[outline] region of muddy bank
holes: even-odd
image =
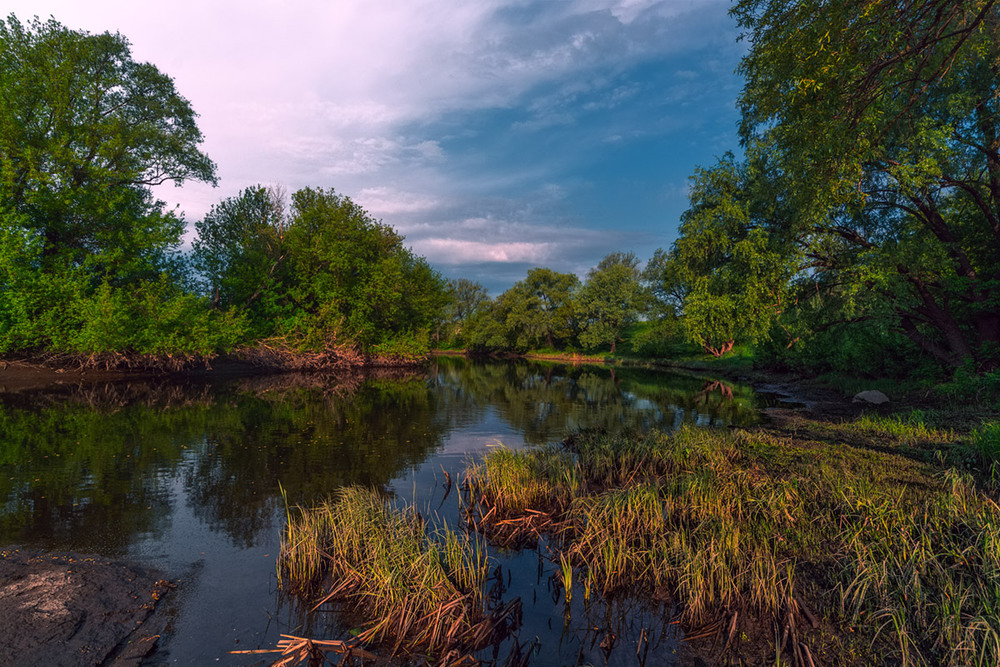
[[[159,573],[94,557],[71,554],[47,554],[16,550],[1,550],[0,555],[0,651],[0,664],[25,666],[36,665],[76,667],[107,665],[122,667],[136,665],[155,648],[159,633],[154,612],[158,603],[173,587],[172,583],[160,579]]]

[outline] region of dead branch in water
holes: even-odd
[[[230,654],[247,655],[255,655],[281,653],[280,657],[273,663],[271,667],[287,667],[293,665],[298,665],[308,661],[310,667],[323,665],[328,659],[326,653],[333,653],[341,656],[340,663],[331,663],[344,666],[354,664],[354,659],[359,659],[363,665],[366,660],[376,661],[377,656],[361,648],[358,640],[341,641],[337,640],[318,640],[282,634],[283,639],[277,641],[277,648],[273,649],[242,650],[230,651]]]

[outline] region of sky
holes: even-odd
[[[218,187],[198,183],[158,188],[156,196],[181,209],[190,225],[218,202],[254,184],[282,185],[288,193],[307,186],[336,189],[406,236],[407,244],[447,278],[477,279],[496,296],[537,265],[584,276],[608,252],[633,251],[643,261],[672,243],[687,202],[688,180],[698,165],[708,167],[727,150],[738,150],[736,101],[742,84],[734,72],[744,51],[726,0],[179,0],[168,3],[104,0],[7,0],[8,10],[24,22],[36,15],[90,33],[119,32],[130,40],[134,59],[152,63],[169,76],[199,116],[204,150],[218,166]]]

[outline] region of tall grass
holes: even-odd
[[[430,537],[415,513],[391,509],[375,490],[354,486],[342,488],[332,500],[312,509],[303,509],[290,516],[283,538],[279,564],[280,583],[284,589],[323,601],[343,599],[354,603],[371,621],[360,637],[365,641],[380,641],[394,637],[399,645],[439,652],[478,644],[488,631],[482,603],[482,588],[487,572],[486,553],[478,543],[447,528]],[[333,589],[323,589],[327,582],[333,582]]]
[[[932,428],[927,425],[927,416],[922,410],[912,410],[908,413],[884,416],[864,414],[853,423],[853,427],[863,434],[893,438],[904,444],[913,445],[923,441],[947,441],[952,439],[952,432]]]
[[[832,654],[882,656],[901,664],[1000,665],[1000,508],[965,474],[889,453],[826,442],[777,437],[763,431],[731,432],[685,429],[673,435],[586,435],[569,442],[574,458],[551,448],[516,454],[519,477],[507,475],[511,452],[495,451],[471,476],[477,520],[511,521],[520,511],[549,512],[559,528],[564,558],[572,559],[588,589],[669,592],[680,605],[682,618],[691,628],[727,618],[731,640],[739,619],[755,618],[760,627],[779,627],[777,645],[801,665],[806,633]],[[878,428],[899,440],[936,437],[915,419],[910,423],[872,421],[866,428]],[[821,621],[826,630],[809,630]],[[573,479],[573,485],[552,482]]]

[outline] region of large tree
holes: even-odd
[[[199,149],[201,138],[190,103],[178,94],[171,79],[152,65],[133,61],[128,42],[120,34],[91,34],[70,30],[53,20],[22,23],[13,15],[0,22],[0,353],[49,350],[85,353],[118,352],[204,351],[214,346],[207,328],[219,318],[211,318],[198,299],[183,291],[179,247],[185,221],[154,198],[151,186],[190,179],[214,182],[214,164]]]
[[[971,359],[988,368],[1000,362],[1000,11],[995,0],[868,0],[830,3],[826,0],[739,0],[733,11],[751,48],[739,67],[747,82],[741,97],[743,139],[749,154],[762,151],[773,157],[776,177],[783,179],[794,216],[772,222],[772,228],[795,240],[807,260],[799,274],[817,288],[836,294],[841,319],[864,319],[876,311],[890,310],[894,327],[938,360],[953,366]]]
[[[172,80],[150,64],[133,61],[127,40],[122,35],[106,33],[96,35],[70,30],[53,20],[22,25],[13,14],[0,23],[0,197],[5,227],[16,227],[18,235],[37,241],[42,268],[58,270],[88,264],[97,277],[126,280],[161,270],[164,250],[177,244],[184,224],[151,196],[150,186],[193,179],[214,182],[214,165],[198,146],[202,138],[190,103],[177,93]]]

